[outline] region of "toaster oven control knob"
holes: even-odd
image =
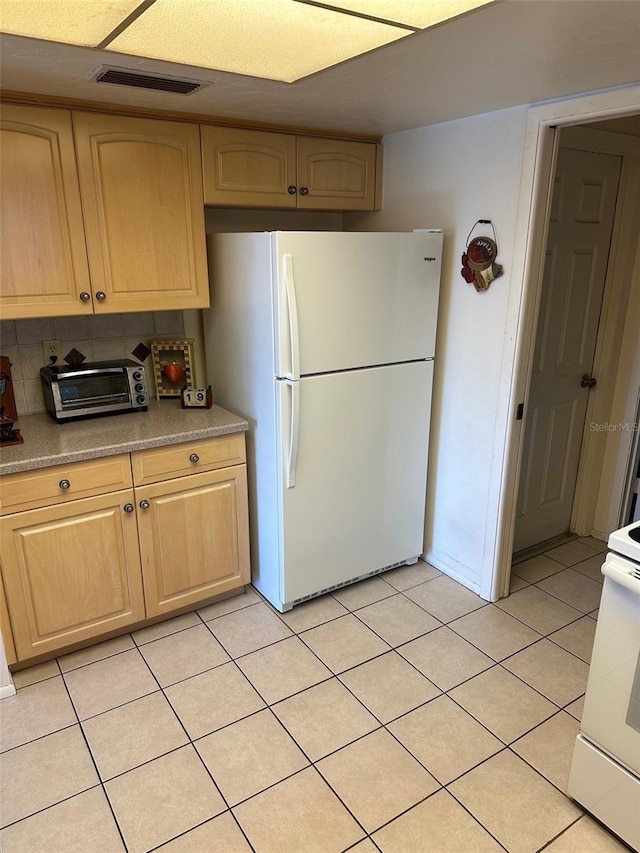
[[[85,302],[85,303],[90,301],[91,300],[91,296],[89,292],[85,291],[84,291],[80,293],[79,297],[81,301]]]
[[[59,483],[59,485],[60,489],[65,490],[65,491],[69,489],[71,484],[69,480],[67,479],[62,479]]]
[[[199,458],[198,454],[194,453],[192,454],[191,454],[189,458],[190,460],[193,464],[197,464],[199,462]]]
[[[105,301],[107,297],[105,292],[103,291],[98,291],[96,294],[96,298],[99,302],[103,302]]]
[[[138,381],[142,378],[142,374],[140,371],[136,371],[132,374],[133,376],[134,381]]]
[[[125,512],[129,514],[134,512],[134,505],[131,503],[126,503],[123,508]]]
[[[136,397],[136,402],[141,405],[145,403],[145,397],[141,394]]]
[[[135,385],[135,390],[136,392],[140,392],[144,391],[144,386],[141,384],[139,383]]]

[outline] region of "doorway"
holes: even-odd
[[[544,270],[526,417],[521,471],[518,494],[513,549],[515,553],[555,540],[570,530],[589,396],[594,393],[598,380],[594,373],[594,364],[622,165],[622,156],[567,147],[561,131],[546,242]]]
[[[550,213],[553,176],[561,131],[567,146],[623,155],[619,225],[615,225],[611,260],[611,279],[606,286],[596,353],[596,372],[609,376],[587,403],[587,423],[606,423],[609,417],[632,422],[638,406],[638,391],[640,387],[640,363],[635,369],[634,353],[640,355],[640,147],[640,121],[637,92],[621,99],[617,116],[611,98],[599,95],[567,105],[532,108],[527,139],[531,154],[524,168],[532,195],[521,194],[523,271],[527,283],[521,297],[514,379],[510,394],[513,428],[508,432],[496,558],[490,586],[492,601],[509,593],[518,489],[525,422],[517,420],[518,403],[527,400],[534,355],[535,335],[543,276],[544,251]],[[584,430],[570,529],[577,536],[596,536],[588,543],[604,551],[609,531],[618,528],[624,501],[624,486],[632,452],[632,433],[603,434]],[[591,134],[598,145],[576,144],[575,134]],[[636,113],[624,112],[624,103],[634,104]]]

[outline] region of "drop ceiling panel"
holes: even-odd
[[[213,4],[167,0],[157,0],[108,45],[108,50],[268,79],[291,82],[411,34],[409,30],[289,0],[269,0],[263,3],[252,0],[218,0]]]
[[[3,31],[25,36],[77,45],[96,46],[140,4],[140,0],[111,0],[107,3],[99,2],[95,0],[73,0],[72,4],[65,0],[2,0],[1,27]]]

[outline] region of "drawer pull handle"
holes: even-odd
[[[123,508],[126,513],[133,513],[135,508],[133,504],[131,503],[126,503]]]
[[[107,297],[105,292],[101,291],[96,292],[96,297],[98,301],[103,302],[105,301]]]
[[[142,500],[141,500],[139,505],[141,509],[145,510],[149,510],[150,505],[149,501],[145,499],[144,499]]]
[[[191,454],[189,458],[192,463],[195,464],[199,462],[199,458],[198,454],[194,453],[192,454]]]
[[[70,481],[67,479],[61,479],[63,480],[59,481],[59,485],[60,489],[64,490],[68,490],[70,487]]]

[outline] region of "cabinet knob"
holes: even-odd
[[[60,489],[64,490],[68,490],[70,487],[70,481],[67,479],[61,479],[63,480],[59,481],[59,485]]]
[[[96,294],[96,298],[99,302],[103,302],[107,299],[106,293],[102,291],[98,291]]]
[[[135,508],[133,504],[131,503],[126,503],[123,508],[126,513],[133,513]]]
[[[192,453],[189,458],[192,463],[195,464],[199,462],[199,455],[195,453]]]
[[[142,500],[141,500],[139,504],[140,508],[144,510],[148,510],[150,506],[150,504],[148,500],[144,499]]]
[[[297,190],[296,186],[292,185],[289,185],[287,189],[287,192],[291,195],[292,195],[296,194]]]
[[[300,194],[303,196],[305,196],[309,194],[309,190],[308,188],[303,186],[303,187],[300,188]]]
[[[90,301],[91,300],[91,296],[89,292],[85,291],[84,291],[79,294],[79,296],[80,300],[86,303]]]

